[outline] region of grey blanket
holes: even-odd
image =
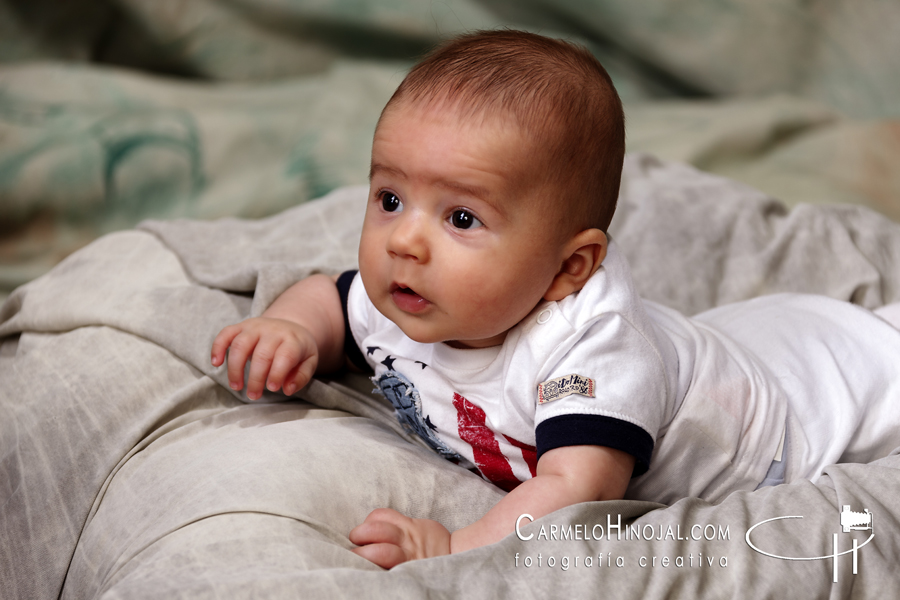
[[[689,498],[668,507],[633,500],[577,504],[530,523],[498,544],[447,557],[411,562],[386,572],[351,553],[347,533],[374,508],[388,506],[415,517],[435,518],[452,530],[478,519],[503,493],[408,438],[364,376],[317,380],[289,402],[274,393],[251,405],[227,388],[224,370],[210,367],[210,342],[221,327],[260,312],[289,284],[313,271],[336,272],[354,266],[365,188],[343,188],[322,199],[262,220],[145,222],[139,229],[106,235],[68,258],[49,273],[14,292],[0,310],[0,598],[388,598],[707,597],[878,598],[900,596],[895,567],[900,556],[900,457],[892,455],[866,465],[829,466],[820,480],[731,495],[717,506]],[[637,154],[627,159],[625,182],[612,234],[629,257],[641,294],[689,313],[756,295],[788,290],[821,293],[871,307],[900,300],[900,226],[861,206],[799,206],[792,210],[741,184]]]

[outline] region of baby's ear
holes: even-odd
[[[608,244],[607,236],[600,229],[587,229],[575,235],[565,247],[564,252],[565,257],[559,271],[544,295],[544,299],[548,301],[558,301],[575,292],[581,290],[588,280],[599,268],[606,255]]]

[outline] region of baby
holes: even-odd
[[[316,274],[287,289],[261,316],[223,329],[212,344],[212,364],[223,365],[228,347],[228,377],[233,389],[243,389],[245,364],[250,360],[246,394],[257,400],[265,387],[291,396],[316,374],[335,371],[348,361],[362,369],[375,369],[374,381],[395,406],[399,420],[444,457],[473,470],[510,492],[479,521],[452,534],[435,521],[409,518],[389,509],[378,509],[349,534],[357,553],[384,567],[494,543],[512,532],[518,515],[542,516],[574,503],[629,497],[668,503],[690,495],[718,501],[730,492],[820,475],[824,466],[841,461],[868,461],[900,446],[900,427],[889,399],[899,397],[892,375],[900,355],[900,331],[863,308],[816,296],[778,295],[718,308],[692,318],[638,298],[624,257],[605,233],[615,210],[624,152],[623,109],[608,74],[588,51],[567,43],[517,31],[492,31],[463,36],[441,47],[412,69],[384,109],[374,135],[368,202],[359,250],[359,270],[333,278]]]

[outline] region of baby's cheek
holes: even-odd
[[[470,310],[469,318],[483,327],[499,330],[505,330],[515,325],[516,319],[515,315],[518,311],[516,299],[510,297],[501,290],[481,290],[481,293],[473,293],[469,299]]]
[[[369,252],[364,252],[361,247],[359,258],[359,272],[366,290],[370,293],[378,288],[379,281],[381,277],[381,271],[377,259]]]

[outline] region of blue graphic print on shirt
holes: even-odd
[[[390,400],[395,409],[395,414],[404,428],[422,438],[443,457],[454,462],[460,462],[464,459],[439,438],[435,432],[436,427],[431,423],[427,416],[423,416],[421,406],[421,397],[419,392],[411,381],[402,374],[390,368],[380,376],[372,379],[377,387],[376,391],[381,393]]]

